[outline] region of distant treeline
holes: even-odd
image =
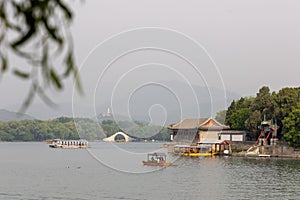
[[[114,134],[119,131],[123,131],[119,127],[114,121],[110,120],[106,120],[98,123],[91,119],[85,118],[77,118],[75,119],[67,117],[60,117],[55,119],[43,121],[39,120],[26,120],[18,121],[0,122],[0,141],[41,141],[58,138],[63,139],[76,139],[99,140]],[[160,128],[157,126],[147,125],[147,124],[138,122],[133,124],[128,122],[122,122],[121,127],[126,127],[126,129],[138,138],[145,138],[159,140],[168,140],[169,136],[166,128]],[[152,133],[157,131],[157,134],[151,136],[147,133]]]
[[[103,129],[104,135],[109,136],[110,136],[119,131],[120,131],[124,132],[132,137],[136,138],[137,140],[142,139],[148,139],[152,140],[153,139],[155,140],[166,141],[170,140],[170,134],[167,129],[168,128],[155,125],[151,125],[141,122],[136,121],[134,122],[124,121],[120,121],[116,122],[112,120],[105,120],[101,122],[101,128]]]
[[[296,147],[300,146],[300,88],[284,88],[277,92],[272,92],[271,94],[269,87],[265,86],[258,90],[260,91],[256,95],[256,97],[243,97],[238,100],[232,102],[228,109],[217,113],[216,119],[228,125],[233,129],[242,130],[246,130],[250,132],[250,136],[255,140],[258,136],[258,127],[263,119],[265,118],[268,120],[273,120],[273,123],[277,123],[279,127],[278,132],[278,137],[282,139],[292,146]]]

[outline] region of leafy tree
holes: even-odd
[[[55,119],[45,121],[35,120],[11,121],[9,122],[0,122],[0,140],[5,141],[41,141],[49,139],[59,138],[64,139],[79,139],[79,135],[76,128],[74,123],[73,118],[68,118],[63,117]],[[97,123],[92,120],[88,119],[75,119],[80,129],[80,136],[90,140],[99,139],[99,128]]]
[[[105,120],[99,125],[103,128],[105,135],[105,137],[108,137],[119,131],[121,131],[125,132],[131,136],[139,138],[161,140],[169,140],[170,138],[168,131],[165,127],[158,126],[146,124],[146,123],[135,121],[134,123],[127,121],[121,121],[117,123],[111,120]],[[127,130],[122,130],[119,128],[124,128]],[[117,126],[120,125],[121,127]]]
[[[106,124],[111,124],[109,125],[113,124],[117,124],[112,120],[103,120],[101,124],[103,125]]]
[[[282,120],[286,117],[287,117],[294,107],[296,107],[300,99],[300,88],[282,88],[275,96],[275,102],[277,103],[276,116],[276,117],[278,120]]]
[[[14,140],[14,136],[1,130],[0,131],[0,141],[13,141]]]
[[[289,141],[290,144],[294,145],[297,143],[298,137],[296,132],[297,128],[293,128],[293,123],[295,120],[292,115],[296,115],[295,113],[297,109],[298,104],[300,101],[300,88],[282,88],[278,93],[274,92],[271,93],[269,87],[263,86],[256,95],[256,97],[244,98],[243,97],[238,100],[232,102],[227,111],[225,123],[231,126],[231,128],[238,129],[246,128],[251,134],[252,138],[257,138],[258,134],[258,127],[262,119],[272,119],[278,124],[279,128],[277,134],[279,140],[282,136],[282,127],[284,127],[284,138]],[[244,119],[244,128],[242,122]],[[291,131],[288,129],[292,129]]]
[[[258,111],[260,112],[262,116],[266,116],[267,119],[270,119],[274,117],[275,106],[274,95],[271,94],[270,91],[269,87],[265,86],[263,86],[259,91],[257,94],[256,98],[254,100],[251,105],[251,110],[254,111]]]
[[[170,139],[170,134],[169,130],[165,127],[163,127],[157,134],[149,138],[151,139],[163,141],[169,141]]]
[[[60,118],[56,118],[55,121],[62,123],[65,123],[72,122],[75,120],[73,118],[67,117],[58,117]]]
[[[104,132],[104,134],[107,138],[108,137],[114,134],[115,133],[120,131],[120,129],[116,123],[114,121],[110,120],[106,120],[102,122],[101,126]]]
[[[100,134],[99,125],[97,123],[90,119],[76,119],[76,127],[75,131],[72,132],[77,134],[77,138],[79,136],[81,138],[89,140],[102,139],[104,136]],[[68,123],[73,129],[75,128],[75,124],[70,122]],[[78,133],[77,132],[78,129]],[[79,135],[78,134],[79,133]]]
[[[237,110],[231,115],[229,119],[227,119],[228,123],[229,126],[233,129],[240,130],[244,130],[246,129],[245,125],[245,121],[250,117],[250,109],[248,108],[244,108]]]
[[[225,124],[229,124],[228,120],[232,118],[232,116],[231,115],[236,112],[236,111],[241,109],[250,108],[252,103],[254,100],[254,98],[252,97],[241,97],[239,100],[235,101],[232,102],[230,106],[229,106],[227,111],[226,113]]]
[[[106,136],[100,134],[99,127],[97,123],[90,119],[79,118],[74,120],[71,118],[60,117],[52,120],[43,121],[37,120],[9,121],[11,122],[0,122],[0,140],[3,141],[43,141],[43,140],[59,138],[64,139],[77,139],[82,138],[90,140],[101,139]],[[154,133],[158,133],[149,139],[162,140],[169,140],[169,134],[166,128],[158,126],[150,125],[140,122],[135,126],[131,123],[125,121],[121,122],[129,126],[130,131],[129,132],[133,131],[132,133],[141,137],[147,138]],[[106,121],[101,125],[108,137],[109,136],[121,130],[118,126],[114,121],[110,120],[111,121]]]
[[[298,103],[297,107],[293,108],[291,112],[288,115],[288,116],[283,119],[284,133],[283,135],[285,140],[289,143],[288,144],[294,147],[300,147],[300,103]]]
[[[225,123],[227,110],[222,110],[218,112],[217,111],[215,119],[219,122],[224,124]]]

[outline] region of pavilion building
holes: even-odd
[[[223,140],[234,141],[234,139],[238,139],[240,141],[245,141],[245,131],[240,131],[230,130],[230,127],[225,125],[210,117],[210,118],[186,119],[184,119],[174,124],[169,125],[167,129],[171,130],[170,139],[178,144],[198,144],[207,141],[218,141]]]

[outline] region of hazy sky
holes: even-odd
[[[81,61],[94,46],[112,35],[122,31],[138,27],[159,27],[177,30],[195,39],[205,47],[217,64],[222,75],[226,88],[242,95],[248,95],[255,94],[260,86],[268,85],[274,90],[287,86],[300,86],[299,76],[300,52],[300,1],[273,1],[258,1],[253,0],[245,1],[181,1],[115,1],[109,0],[107,1],[87,1],[83,4],[76,4],[76,22],[74,28],[74,36],[77,48],[78,61]]]
[[[76,60],[81,65],[86,58],[85,66],[87,62],[95,66],[100,64],[102,57],[98,62],[87,57],[90,51],[102,42],[114,35],[127,30],[145,27],[157,27],[177,31],[193,39],[203,46],[217,66],[220,73],[217,77],[215,69],[204,73],[205,79],[209,80],[209,85],[216,87],[221,86],[220,80],[224,82],[225,89],[241,95],[255,95],[258,89],[264,85],[269,85],[272,91],[288,86],[300,86],[299,72],[300,60],[300,2],[296,0],[244,0],[226,1],[204,0],[180,1],[173,0],[157,1],[134,0],[128,1],[103,0],[99,1],[93,0],[70,2],[74,10],[75,18],[72,30],[75,47]],[[20,105],[27,93],[28,83],[18,80],[6,74],[0,85],[1,95],[0,108],[6,108],[15,105]],[[65,91],[60,93],[52,93],[57,102],[72,102],[72,81],[69,80]],[[132,39],[118,46],[118,42],[102,50],[102,56],[111,58],[114,50],[125,50],[124,46],[129,47],[136,41]],[[175,48],[182,47],[182,51],[193,57],[198,56],[186,44],[174,39],[165,43]],[[141,62],[134,63],[135,58],[123,61],[123,65],[132,63],[142,65],[145,58],[149,64],[149,55],[144,55],[142,59],[136,55]],[[92,69],[81,78],[84,83],[88,82],[90,76],[94,76]],[[174,80],[174,77],[158,73],[156,79]],[[191,83],[202,85],[204,81],[191,78]],[[180,72],[192,74],[193,72],[179,68]],[[112,72],[111,78],[115,79],[121,76]],[[146,41],[155,45],[155,37],[148,36],[153,41]],[[168,58],[168,65],[176,62]],[[218,85],[212,85],[215,78]],[[154,62],[162,61],[155,57]],[[205,71],[206,64],[200,69]],[[140,36],[137,32],[136,38],[145,36]],[[200,52],[199,59],[204,53]],[[15,59],[14,63],[18,63],[18,59]],[[117,51],[115,57],[121,52]],[[155,55],[159,57],[164,55]]]

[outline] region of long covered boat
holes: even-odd
[[[88,146],[88,142],[85,140],[69,140],[54,139],[51,143],[49,142],[46,143],[50,143],[49,146],[51,148],[63,148],[70,149],[87,148]]]

